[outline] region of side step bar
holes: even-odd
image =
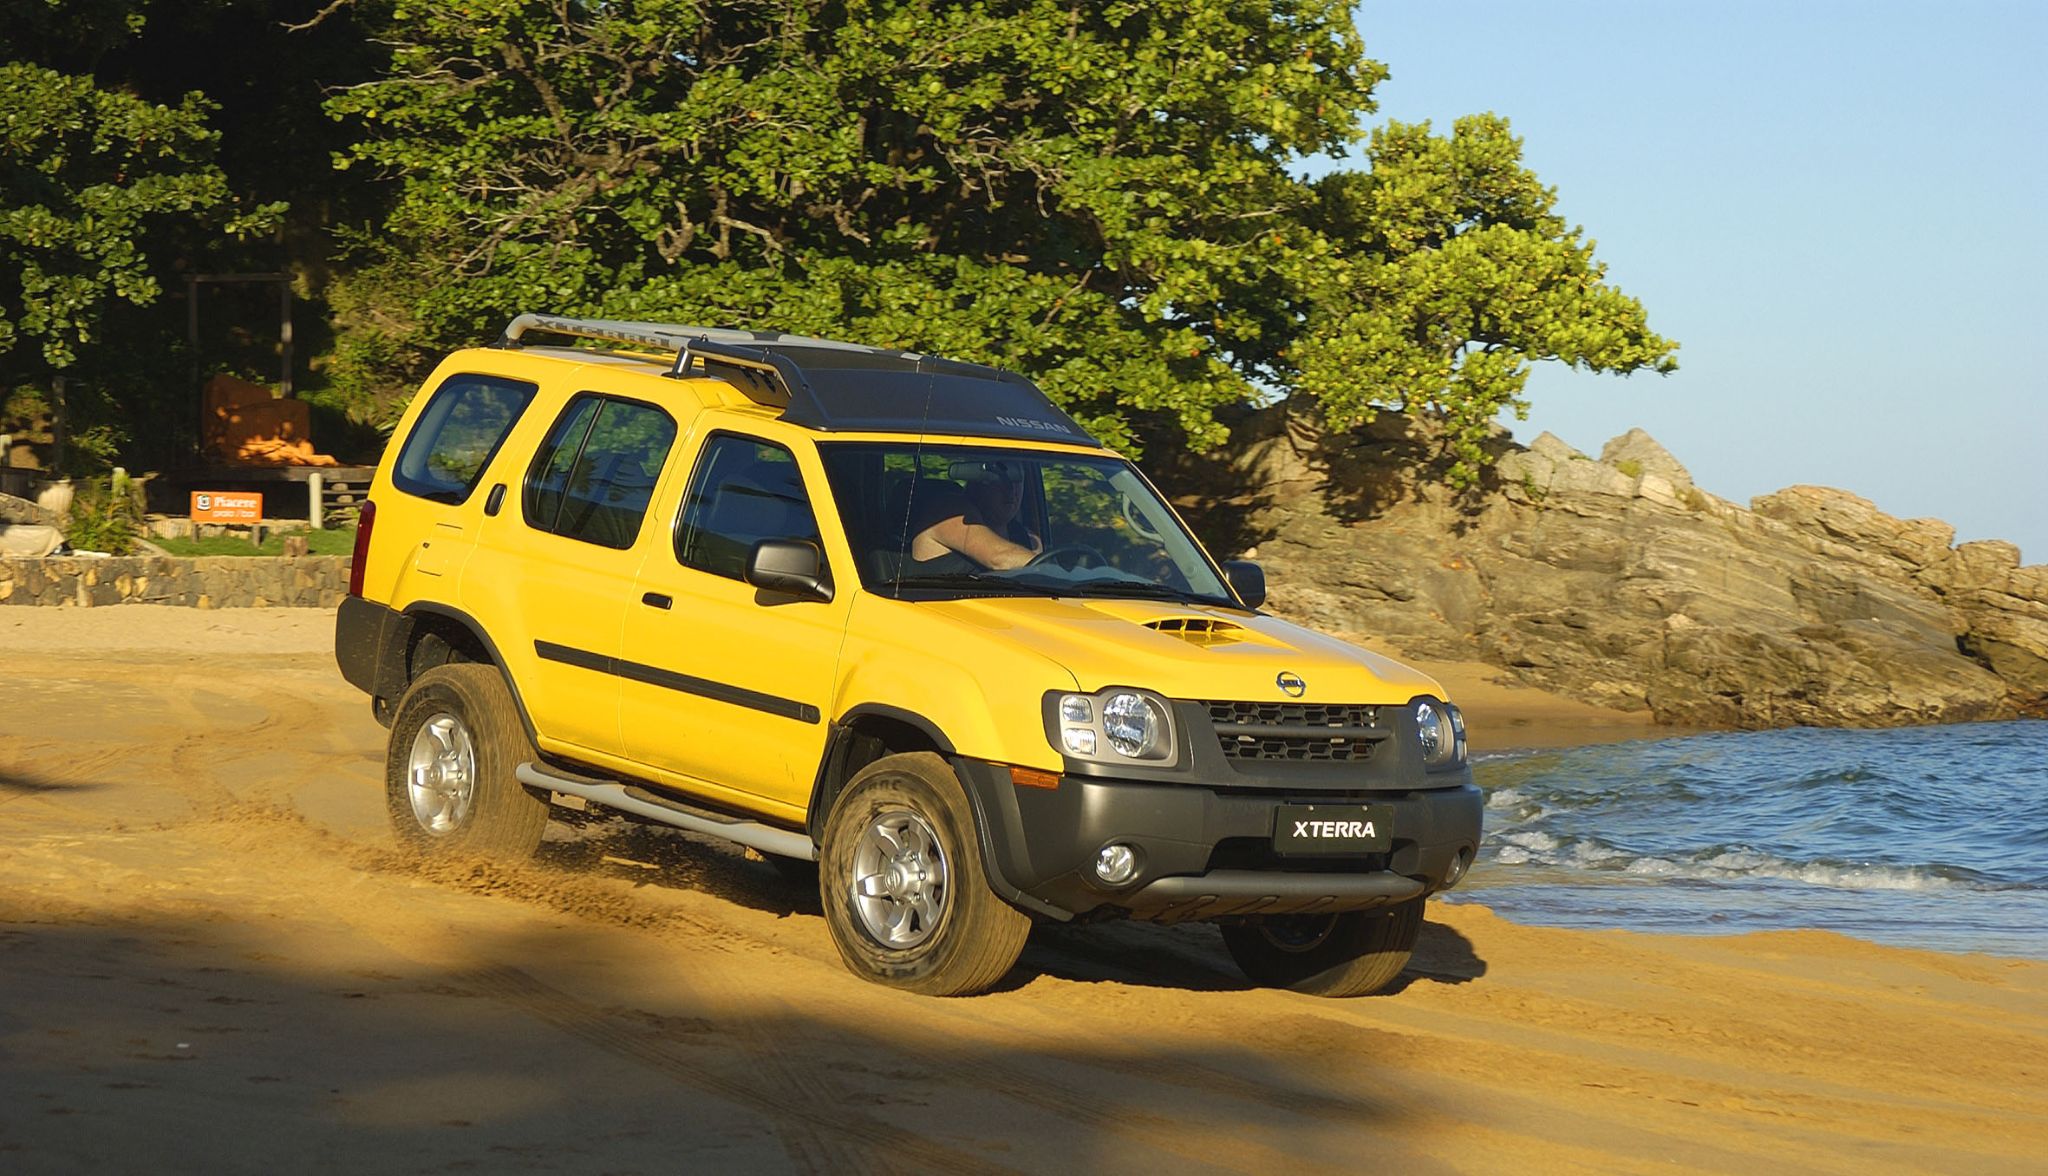
[[[528,786],[581,797],[587,801],[780,856],[805,860],[816,860],[816,848],[807,835],[736,818],[725,817],[670,801],[647,791],[612,781],[572,776],[556,769],[529,762],[517,766],[515,777]]]

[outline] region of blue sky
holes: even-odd
[[[1538,177],[1558,191],[1560,213],[1595,239],[1610,280],[1645,303],[1653,329],[1682,343],[1675,375],[1598,376],[1540,364],[1530,380],[1531,417],[1509,425],[1524,443],[1546,429],[1595,456],[1607,438],[1641,425],[1673,452],[1705,490],[1739,501],[1799,482],[1843,487],[1899,517],[1942,517],[1965,539],[2007,538],[2029,562],[2048,562],[2048,265],[2048,4],[2012,2],[1565,0],[1538,2],[1369,0],[1355,11],[1368,54],[1390,67],[1375,120],[1430,121],[1446,133],[1457,115],[1491,109],[1509,118]]]

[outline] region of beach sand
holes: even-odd
[[[1119,924],[1041,929],[1006,985],[988,996],[946,1002],[880,990],[842,970],[810,894],[727,848],[616,821],[557,823],[534,861],[414,866],[392,850],[382,811],[383,732],[332,666],[329,611],[197,611],[133,606],[92,610],[0,609],[0,1167],[11,1173],[141,1171],[1165,1171],[2037,1172],[2048,1149],[2048,964],[1887,948],[1819,932],[1683,937],[1516,926],[1475,905],[1433,906],[1412,968],[1388,995],[1334,1002],[1246,988],[1210,928]],[[1491,683],[1488,668],[1426,665],[1471,714],[1476,746],[1532,746],[1663,734],[1645,721]]]

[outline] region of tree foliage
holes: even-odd
[[[1210,410],[1251,395],[1258,364],[1283,344],[1272,308],[1275,233],[1290,233],[1314,197],[1286,168],[1307,153],[1341,149],[1352,137],[1380,68],[1364,58],[1345,3],[1326,0],[1198,0],[1170,4],[879,0],[831,9],[783,0],[704,5],[682,0],[611,4],[485,0],[464,5],[394,6],[385,35],[397,46],[391,76],[337,96],[331,108],[367,128],[349,160],[401,180],[375,282],[411,287],[421,269],[461,279],[433,282],[406,325],[426,353],[450,337],[476,337],[527,308],[713,323],[756,323],[970,357],[1028,371],[1100,432],[1129,444],[1131,411],[1169,413],[1200,443],[1221,437]]]
[[[208,102],[195,92],[176,106],[158,105],[96,87],[90,78],[65,75],[35,64],[0,63],[0,356],[25,341],[38,348],[42,362],[59,370],[75,363],[78,347],[93,342],[105,302],[112,297],[143,306],[161,294],[161,283],[144,244],[164,221],[176,219],[214,224],[235,235],[259,227],[280,210],[270,206],[238,212],[222,172],[210,162],[217,136],[206,124]]]
[[[1280,397],[1342,429],[1385,410],[1440,418],[1461,479],[1470,479],[1493,414],[1519,405],[1529,363],[1549,358],[1604,371],[1669,370],[1673,345],[1649,332],[1641,306],[1610,285],[1581,231],[1564,223],[1500,118],[1463,119],[1449,136],[1391,123],[1372,134],[1361,168],[1307,177],[1362,142],[1383,67],[1366,57],[1346,0],[422,0],[31,0],[13,27],[0,120],[0,330],[32,342],[44,364],[68,363],[109,313],[160,294],[167,266],[293,270],[336,333],[311,332],[322,381],[359,408],[401,400],[445,349],[486,339],[525,310],[773,328],[955,355],[1026,372],[1113,445],[1219,443],[1219,407]],[[221,231],[275,216],[290,201],[283,231],[259,250],[233,246]]]
[[[1311,295],[1290,387],[1317,400],[1330,424],[1341,427],[1368,422],[1379,410],[1424,411],[1440,419],[1453,458],[1452,481],[1469,484],[1484,459],[1479,443],[1503,408],[1525,416],[1524,386],[1530,361],[1550,358],[1595,371],[1675,370],[1674,344],[1650,332],[1642,305],[1602,281],[1605,271],[1579,229],[1570,227],[1554,212],[1555,194],[1520,163],[1521,145],[1498,116],[1460,118],[1449,139],[1432,134],[1428,125],[1389,124],[1372,135],[1366,172],[1337,172],[1319,183],[1320,220],[1330,251],[1307,279]]]

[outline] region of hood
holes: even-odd
[[[1008,641],[1054,660],[1071,672],[1084,692],[1117,685],[1152,689],[1170,697],[1262,701],[1297,697],[1308,703],[1400,703],[1419,693],[1446,697],[1435,680],[1398,662],[1275,617],[1224,608],[1161,601],[1004,597],[920,602],[917,607],[989,637]],[[1276,683],[1282,673],[1297,676],[1307,687],[1298,697],[1285,694]]]

